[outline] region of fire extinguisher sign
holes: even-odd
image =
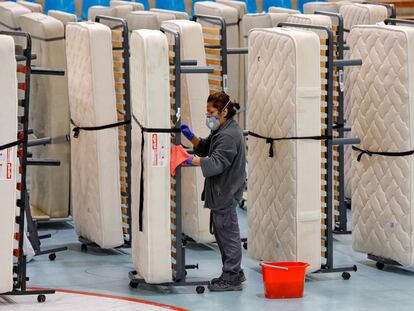
[[[152,167],[167,167],[168,145],[168,134],[164,133],[152,133],[151,136],[151,159]]]
[[[0,150],[0,180],[12,180],[13,178],[13,165],[12,148],[7,148],[9,149]]]

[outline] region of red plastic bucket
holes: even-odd
[[[304,294],[304,285],[306,269],[309,265],[308,263],[300,262],[261,262],[263,277],[265,293],[266,298],[301,298]]]

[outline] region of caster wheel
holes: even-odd
[[[353,271],[356,272],[358,271],[358,269],[356,265],[353,266]]]
[[[347,272],[343,272],[342,274],[342,278],[345,280],[349,280],[351,278],[351,274]]]
[[[56,255],[57,254],[53,253],[49,255],[49,260],[51,261],[55,261],[56,257]]]
[[[196,289],[197,294],[203,294],[205,291],[205,287],[203,286],[197,286]]]
[[[248,248],[247,242],[245,242],[243,243],[243,247],[246,251]]]
[[[131,281],[129,284],[130,287],[133,288],[137,288],[138,287],[138,283],[134,282]]]
[[[82,244],[81,247],[81,251],[83,252],[87,252],[87,245],[86,244]]]
[[[40,295],[37,297],[37,301],[40,303],[44,303],[46,300],[46,296],[44,295]]]
[[[384,263],[378,262],[376,264],[377,269],[382,270],[383,270],[385,266]]]

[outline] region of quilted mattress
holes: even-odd
[[[132,126],[133,139],[132,144],[132,183],[135,187],[132,187],[132,250],[134,266],[139,275],[150,283],[157,283],[168,282],[172,280],[171,241],[170,221],[171,217],[170,208],[170,133],[144,133],[145,149],[141,150],[142,137],[141,128],[134,120]],[[145,128],[170,128],[169,71],[167,38],[162,32],[155,30],[136,30],[132,32],[130,48],[131,52],[131,65],[132,104],[132,110],[135,117]],[[144,152],[144,205],[142,223],[142,229],[138,225],[140,197],[141,152]]]
[[[344,28],[351,30],[352,27],[356,25],[369,25],[384,21],[387,17],[387,11],[386,7],[379,5],[355,4],[348,4],[350,5],[345,5],[340,8],[340,12],[343,16],[344,20]],[[347,127],[352,127],[351,111],[352,107],[350,100],[352,84],[351,86],[348,79],[348,72],[354,68],[345,68],[344,75],[344,117]],[[352,178],[352,170],[351,159],[352,155],[351,147],[345,145],[345,196],[350,199],[351,195],[351,190],[352,186],[351,182]],[[345,40],[347,39],[348,33],[344,33]],[[344,55],[348,58],[348,53]]]
[[[58,167],[30,167],[31,189],[31,194],[30,198],[31,204],[52,218],[61,218],[69,216],[70,176],[70,144],[67,140],[54,144],[31,148],[34,158],[58,159],[62,164]],[[31,95],[30,124],[35,136],[39,138],[46,137],[58,138],[69,134],[70,130],[69,101],[68,97],[67,76],[59,77],[51,77],[36,75],[31,78]],[[21,16],[19,20],[22,30],[28,32],[32,35],[32,52],[37,54],[37,59],[32,62],[36,65],[42,67],[66,69],[65,41],[64,25],[58,20],[41,13],[31,13]]]
[[[76,233],[104,248],[113,248],[123,244],[122,221],[121,217],[120,176],[118,141],[118,128],[110,128],[105,130],[95,131],[81,131],[79,138],[72,138],[71,145],[71,184],[72,194],[71,199]],[[71,118],[76,125],[83,126],[96,126],[115,123],[117,119],[115,91],[111,44],[111,30],[105,25],[89,22],[68,24],[66,31],[67,70],[69,93],[69,98]]]
[[[352,135],[362,140],[358,148],[385,152],[414,150],[414,138],[412,97],[414,93],[414,58],[414,29],[410,27],[372,26],[358,26],[353,28],[349,36],[350,58],[362,58],[362,66],[354,69],[349,77],[352,84]],[[355,159],[358,154],[356,151],[353,155],[352,204],[353,222],[353,248],[358,251],[397,261],[404,266],[414,266],[414,203],[413,198],[414,164],[412,156],[402,157],[387,157],[375,155],[371,157],[363,155],[359,163]]]
[[[0,150],[0,228],[1,232],[0,245],[0,293],[4,293],[12,290],[13,284],[13,250],[15,225],[17,169],[16,147]],[[0,115],[0,145],[2,145],[15,141],[17,137],[17,86],[16,65],[14,49],[14,42],[11,37],[0,35],[0,74],[0,94],[2,94],[2,112]]]
[[[200,243],[210,242],[214,240],[213,236],[209,233],[209,210],[206,209],[201,199],[201,195],[204,184],[204,179],[200,168],[186,169],[182,171],[182,189],[188,189],[182,192],[182,203],[183,229],[184,233]],[[183,74],[181,82],[181,116],[182,122],[189,125],[199,137],[207,137],[209,133],[208,129],[205,125],[205,117],[207,100],[209,93],[208,79],[207,74]],[[181,60],[197,60],[197,66],[206,66],[206,59],[201,25],[191,21],[179,20],[163,22],[162,26],[179,32],[181,36]],[[181,138],[184,144],[189,144],[185,138]]]
[[[248,150],[249,172],[248,187],[249,191],[248,228],[249,253],[254,258],[270,261],[305,261],[311,264],[308,272],[318,270],[321,263],[321,204],[320,191],[321,187],[320,142],[308,140],[288,140],[274,143],[275,156],[271,159],[268,155],[269,147],[265,140],[252,137],[248,139]],[[252,30],[249,37],[249,85],[250,105],[256,108],[247,112],[251,131],[266,137],[315,136],[320,135],[320,122],[321,118],[320,107],[320,49],[318,36],[312,32],[282,28]]]

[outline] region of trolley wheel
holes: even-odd
[[[354,265],[353,267],[353,271],[356,272],[358,271],[358,269],[357,265]]]
[[[243,242],[243,247],[246,251],[248,248],[247,242]]]
[[[383,270],[385,266],[385,264],[381,262],[376,262],[376,268],[380,270]]]
[[[46,296],[44,295],[38,295],[37,300],[39,303],[44,303],[46,300]]]
[[[205,287],[203,286],[197,286],[196,289],[197,294],[203,294],[205,291]]]
[[[348,272],[343,272],[342,274],[342,278],[345,280],[349,280],[351,278],[351,274]]]
[[[56,257],[56,254],[55,253],[51,253],[49,256],[49,260],[51,261],[55,261]]]
[[[137,288],[138,287],[138,283],[131,281],[130,280],[129,286],[132,288]]]
[[[87,245],[85,244],[81,244],[81,251],[83,252],[87,252]]]

